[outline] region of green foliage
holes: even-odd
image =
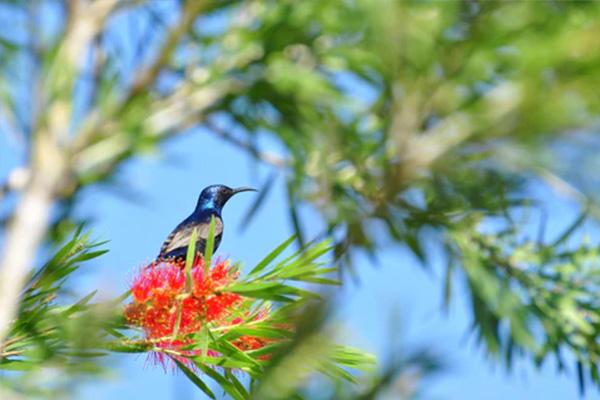
[[[325,263],[319,262],[318,258],[329,252],[331,248],[330,242],[326,241],[302,249],[281,261],[270,265],[276,257],[292,243],[292,237],[278,247],[254,267],[246,278],[236,285],[232,286],[227,290],[249,297],[286,302],[292,302],[305,296],[312,298],[318,295],[287,283],[289,281],[293,281],[326,284],[339,284],[336,280],[329,278],[329,274],[336,271],[336,267],[327,267]]]
[[[581,263],[591,247],[567,241],[575,231],[565,231],[564,240],[551,244],[522,243],[524,226],[514,224],[510,215],[522,206],[533,207],[540,201],[529,190],[529,183],[544,182],[586,203],[585,197],[559,176],[556,161],[565,155],[547,145],[553,140],[569,144],[574,131],[590,129],[597,120],[600,104],[593,85],[600,77],[600,48],[591,42],[600,30],[598,3],[510,2],[394,2],[378,1],[260,2],[248,8],[250,22],[235,24],[223,35],[206,36],[198,47],[217,46],[223,59],[246,50],[253,58],[231,72],[243,82],[242,90],[224,98],[217,113],[248,139],[249,153],[265,163],[274,163],[253,144],[266,135],[282,143],[289,154],[285,162],[291,220],[299,238],[303,239],[298,209],[303,202],[317,207],[327,224],[324,234],[337,233],[336,252],[349,265],[356,248],[374,254],[390,241],[408,247],[425,265],[428,261],[426,246],[432,237],[444,240],[453,271],[461,270],[469,284],[474,325],[491,355],[502,351],[507,366],[520,353],[539,363],[549,354],[572,353],[580,363],[580,368],[597,383],[595,340],[597,336],[593,298],[596,290],[587,274],[596,269]],[[481,226],[490,223],[511,226],[511,231],[482,235]],[[573,276],[550,271],[564,267],[564,254],[580,254],[569,261]],[[509,267],[517,257],[526,257],[524,273]],[[447,273],[445,296],[451,298],[453,273]],[[571,281],[579,274],[588,285],[574,287]],[[207,127],[228,139],[214,120]],[[264,296],[269,284],[262,282],[256,289]],[[219,45],[224,36],[235,44],[229,47]]]
[[[410,246],[417,253],[418,231],[430,222],[422,217],[428,215],[406,199],[415,187],[427,187],[427,200],[445,203],[439,217],[458,212],[502,213],[512,204],[499,201],[519,189],[510,184],[513,167],[535,164],[535,158],[506,160],[508,150],[537,143],[549,134],[587,125],[599,105],[590,83],[599,59],[594,55],[585,56],[567,43],[581,43],[599,28],[593,16],[598,14],[598,4],[498,2],[434,2],[338,1],[305,2],[301,5],[285,2],[257,2],[252,10],[256,23],[237,27],[227,33],[241,48],[254,47],[258,55],[241,72],[245,86],[242,92],[227,98],[225,113],[233,119],[235,128],[251,137],[272,135],[285,144],[292,166],[288,178],[291,212],[303,201],[317,206],[328,223],[328,231],[341,230],[346,235],[338,244],[340,251],[348,247],[375,251],[382,242],[371,227],[376,222],[384,223],[392,240]],[[218,46],[220,35],[205,39],[209,44]],[[446,218],[441,222],[445,228],[454,224]]]
[[[65,244],[40,268],[32,273],[24,290],[18,316],[7,338],[0,347],[0,370],[19,371],[16,375],[3,375],[1,381],[3,385],[8,385],[15,393],[23,393],[31,396],[54,397],[65,391],[73,383],[67,378],[71,375],[86,375],[102,373],[102,367],[98,357],[106,356],[107,352],[100,344],[104,341],[105,330],[119,321],[120,317],[115,312],[115,307],[118,303],[101,304],[92,302],[95,292],[73,302],[67,283],[72,274],[80,267],[82,263],[100,256],[107,251],[97,249],[105,243],[89,241],[89,233],[83,234],[78,230],[70,241]],[[40,385],[38,379],[51,368],[60,371],[60,378],[47,385]]]
[[[284,303],[275,314],[284,319],[297,312],[293,305],[320,297],[307,284],[333,284],[330,265],[316,260],[332,246],[335,256],[350,268],[357,250],[375,256],[388,244],[406,247],[426,266],[428,244],[442,241],[449,261],[443,286],[447,307],[451,302],[454,275],[465,277],[472,306],[473,326],[488,352],[510,366],[517,354],[541,363],[553,353],[562,365],[564,357],[575,356],[581,376],[598,383],[596,243],[578,243],[577,224],[551,243],[523,239],[527,226],[513,222],[513,214],[524,206],[531,210],[542,202],[529,188],[542,183],[577,200],[597,219],[597,180],[588,171],[596,171],[599,142],[594,137],[600,105],[597,89],[600,79],[600,5],[596,2],[389,1],[383,0],[118,2],[104,14],[96,12],[111,1],[83,2],[85,6],[60,8],[59,3],[10,0],[1,3],[8,13],[27,17],[28,30],[10,30],[0,35],[0,101],[2,126],[25,145],[30,175],[43,183],[49,165],[60,169],[47,194],[58,206],[49,237],[59,242],[66,228],[77,223],[72,212],[82,188],[99,183],[125,188],[117,168],[133,156],[153,150],[161,141],[192,127],[201,127],[272,168],[264,179],[263,192],[249,210],[247,223],[257,211],[276,179],[285,179],[290,218],[298,243],[305,244],[301,208],[309,204],[320,213],[326,227],[318,236],[336,238],[335,243],[310,246],[284,260],[275,261],[294,239],[281,244],[231,290],[257,300]],[[25,368],[63,356],[73,340],[65,330],[97,308],[86,297],[76,306],[56,306],[55,297],[62,297],[64,280],[85,260],[101,254],[79,234],[31,277],[25,288],[18,318],[3,349],[2,368]],[[274,339],[286,334],[276,327],[258,325],[205,335],[204,346],[232,353],[226,368],[244,367],[255,375],[263,366],[256,356],[226,348],[226,339],[250,330]],[[245,395],[236,381],[228,374],[210,377],[220,383],[227,382],[230,397]],[[56,11],[59,28],[47,29],[48,21],[39,17],[41,4]],[[110,342],[115,351],[147,351],[145,346]],[[283,146],[282,154],[270,154],[260,144],[267,142]],[[0,199],[15,188],[8,178],[0,188]],[[118,342],[123,334],[112,326],[104,328]],[[129,20],[149,30],[128,29]],[[327,366],[341,378],[345,370]],[[89,29],[72,29],[83,20]],[[91,55],[85,63],[71,59]],[[95,343],[96,334],[83,336]],[[200,380],[195,383],[210,396]],[[297,387],[283,388],[291,394]]]
[[[600,349],[596,343],[600,330],[600,318],[596,293],[600,284],[598,258],[600,250],[597,244],[586,243],[576,247],[564,241],[570,230],[583,221],[579,219],[552,243],[544,243],[523,238],[512,228],[491,234],[474,233],[474,229],[455,230],[452,234],[452,253],[457,258],[452,261],[461,263],[470,292],[474,327],[480,340],[486,347],[490,355],[502,357],[510,369],[516,354],[528,354],[538,366],[550,356],[555,356],[561,370],[566,367],[566,354],[574,354],[582,375],[596,384],[600,383],[598,372]]]

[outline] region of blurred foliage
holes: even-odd
[[[129,157],[152,150],[163,140],[201,126],[274,170],[264,178],[264,194],[248,213],[251,219],[278,176],[286,180],[291,222],[303,244],[302,208],[308,204],[319,211],[327,225],[322,235],[335,237],[336,255],[350,268],[356,250],[375,255],[388,244],[405,246],[427,265],[429,243],[444,247],[449,262],[444,291],[449,303],[456,274],[467,280],[474,328],[489,354],[500,356],[509,367],[516,354],[540,363],[552,353],[562,366],[564,351],[575,357],[581,383],[588,377],[599,384],[597,335],[599,314],[595,303],[597,250],[595,243],[580,243],[574,235],[587,214],[556,241],[529,241],[522,232],[530,227],[514,222],[514,213],[543,207],[529,187],[540,182],[576,200],[594,219],[598,217],[593,169],[596,164],[600,71],[600,2],[400,1],[382,0],[322,1],[121,1],[108,10],[105,19],[93,20],[94,11],[111,2],[13,1],[2,2],[0,17],[16,22],[16,29],[0,33],[0,105],[3,130],[29,145],[43,131],[68,132],[60,141],[65,166],[55,196],[60,202],[51,233],[58,242],[75,222],[70,211],[83,187],[98,183],[121,186],[118,169]],[[98,28],[90,38],[73,34],[87,16]],[[283,150],[276,155],[263,146],[264,142],[277,144]],[[83,60],[78,63],[64,62],[72,52]]]
[[[527,355],[539,366],[551,355],[555,356],[560,370],[565,370],[572,354],[576,357],[579,384],[582,391],[586,380],[599,381],[598,348],[597,338],[600,333],[600,316],[597,311],[599,306],[597,295],[600,283],[599,244],[584,243],[576,249],[563,243],[584,219],[580,218],[551,244],[520,237],[514,226],[492,235],[461,231],[452,231],[451,263],[462,264],[470,292],[470,300],[473,316],[473,325],[478,337],[492,355],[500,355],[510,369],[516,355]]]
[[[84,377],[88,375],[96,375],[102,372],[102,364],[98,358],[109,354],[101,345],[107,335],[104,330],[119,325],[121,317],[117,314],[119,302],[99,303],[91,304],[95,291],[83,298],[73,301],[73,294],[67,287],[67,278],[80,267],[82,263],[100,256],[107,251],[96,249],[104,243],[91,243],[88,235],[77,231],[72,239],[62,246],[43,266],[32,273],[22,295],[22,300],[18,316],[7,338],[1,346],[0,359],[0,371],[16,371],[12,374],[3,373],[0,377],[0,383],[11,390],[9,398],[20,394],[28,398],[54,398],[66,395],[74,386],[73,376]]]

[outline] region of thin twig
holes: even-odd
[[[579,203],[586,205],[589,201],[588,197],[571,184],[557,175],[553,173],[547,169],[543,168],[538,168],[534,170],[536,171],[541,178],[543,180],[554,190],[558,193],[564,196],[574,199]]]
[[[87,100],[87,109],[90,110],[96,106],[98,100],[99,88],[101,84],[102,76],[102,72],[105,67],[105,61],[106,57],[102,44],[103,37],[100,31],[94,38],[92,47],[93,57],[91,72],[91,78],[90,82],[91,86],[90,93]]]
[[[198,0],[186,2],[180,19],[169,33],[158,54],[154,61],[137,76],[132,85],[122,105],[122,110],[126,109],[133,100],[155,82],[159,74],[165,65],[169,62],[176,49],[180,39],[191,27],[196,18],[200,13],[204,5],[203,1]]]
[[[23,354],[24,351],[22,350],[15,350],[13,351],[9,351],[0,353],[0,359],[3,358],[5,358],[11,356],[19,355]]]
[[[165,66],[170,62],[173,55],[181,38],[192,26],[196,18],[201,12],[204,2],[199,0],[186,2],[180,18],[173,26],[169,32],[167,37],[158,51],[157,56],[147,67],[143,68],[140,72],[135,74],[136,77],[120,103],[113,108],[112,114],[101,120],[98,119],[98,115],[90,115],[84,129],[77,136],[73,142],[74,153],[82,151],[92,144],[98,141],[99,137],[106,134],[107,130],[102,128],[106,126],[110,122],[116,119],[126,111],[142,93],[148,92]],[[120,132],[115,132],[111,136],[120,134]]]
[[[256,148],[253,144],[248,141],[241,140],[215,124],[211,121],[206,121],[202,124],[209,129],[214,134],[225,141],[243,150],[248,152],[256,159],[279,168],[283,168],[289,165],[286,160],[272,153],[264,152]]]

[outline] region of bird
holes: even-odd
[[[162,261],[172,259],[185,259],[192,233],[195,229],[197,232],[196,252],[200,252],[204,254],[206,245],[208,238],[211,219],[213,216],[215,220],[215,231],[213,251],[216,251],[221,241],[224,228],[223,221],[221,215],[224,206],[230,198],[239,193],[250,191],[258,191],[250,187],[241,187],[233,189],[224,185],[219,184],[208,186],[202,190],[199,196],[195,210],[174,229],[167,237],[162,245],[156,261]]]

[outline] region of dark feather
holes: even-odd
[[[186,257],[187,250],[193,230],[197,230],[198,239],[196,243],[196,250],[204,253],[209,231],[210,222],[206,222],[190,221],[186,220],[175,228],[168,236],[162,246],[158,258],[163,259],[171,257]],[[221,218],[215,216],[215,250],[219,245],[222,237],[223,225]]]

